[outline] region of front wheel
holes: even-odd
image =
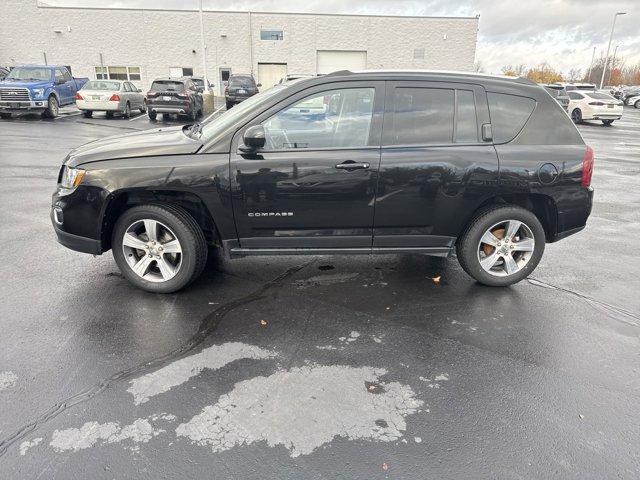
[[[59,111],[59,104],[57,99],[54,95],[50,95],[47,103],[47,107],[43,113],[46,118],[57,118]]]
[[[141,109],[140,107],[140,111],[142,114],[146,113],[147,109],[147,107],[146,98],[143,102]]]
[[[582,123],[582,115],[581,110],[576,108],[576,109],[573,110],[571,114],[571,117],[574,123],[577,124]]]
[[[202,230],[192,217],[183,209],[168,205],[142,205],[131,208],[120,216],[113,231],[112,242],[113,256],[121,272],[130,283],[146,291],[157,293],[171,293],[183,288],[197,278],[204,268],[207,258],[207,244]]]
[[[0,118],[5,119],[10,119],[12,114],[8,112],[2,112],[4,113],[0,113]]]
[[[614,120],[610,119],[605,119],[607,120],[602,120],[603,125],[608,126],[612,124]]]
[[[545,246],[545,232],[539,220],[532,212],[513,205],[505,205],[486,210],[475,217],[462,235],[457,246],[457,255],[462,268],[480,283],[490,286],[506,286],[514,284],[527,277],[535,269],[543,254]]]
[[[636,109],[640,109],[640,100],[637,100],[634,104],[634,106]]]
[[[89,110],[85,110],[84,112],[83,110],[83,116],[86,118],[91,118],[93,114],[93,111]]]

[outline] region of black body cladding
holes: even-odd
[[[448,256],[465,227],[477,212],[491,204],[510,203],[534,212],[544,227],[547,242],[556,240],[583,228],[591,211],[592,188],[582,186],[582,164],[587,146],[559,104],[542,88],[525,80],[456,73],[402,72],[339,73],[302,80],[255,96],[222,116],[206,136],[188,136],[189,128],[165,128],[91,142],[71,153],[64,165],[86,170],[84,181],[72,191],[59,186],[53,197],[53,207],[62,213],[63,223],[53,222],[61,243],[81,251],[100,253],[110,248],[111,233],[116,217],[129,207],[141,203],[173,203],[187,210],[204,230],[209,243],[223,244],[231,255],[286,253],[347,252],[356,253],[412,251]],[[282,138],[274,136],[264,149],[248,153],[243,148],[243,135],[248,127],[273,121],[287,132]],[[331,121],[332,103],[336,99],[354,111],[346,125]],[[231,121],[233,111],[251,103],[253,107]],[[331,132],[334,145],[323,144],[326,132]],[[326,109],[321,116],[314,109],[323,102]],[[305,129],[305,125],[322,125],[321,129]],[[79,248],[76,236],[87,241]],[[407,111],[418,112],[412,121]]]

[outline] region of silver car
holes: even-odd
[[[132,110],[138,109],[142,113],[146,112],[147,107],[146,98],[142,91],[128,81],[112,80],[94,80],[86,83],[76,96],[76,102],[77,108],[83,111],[85,117],[90,118],[94,111],[105,111],[107,118],[112,118],[115,112],[123,114],[125,118],[130,118]]]

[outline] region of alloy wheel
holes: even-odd
[[[531,229],[523,222],[516,220],[506,220],[493,225],[485,231],[479,242],[477,251],[478,259],[482,268],[488,273],[494,276],[508,276],[517,273],[528,264],[533,255],[535,247],[535,240]]]
[[[165,282],[175,277],[181,267],[183,254],[181,245],[175,234],[165,225],[157,220],[149,219],[143,219],[133,223],[126,229],[122,241],[122,246],[125,258],[132,271],[145,280],[152,282]]]

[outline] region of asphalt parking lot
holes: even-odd
[[[60,163],[70,149],[97,138],[156,126],[143,116],[126,119],[85,118],[68,108],[56,121],[25,116],[0,123],[0,197],[2,208],[3,279],[0,300],[0,479],[144,478],[333,479],[414,478],[532,478],[536,479],[637,478],[640,466],[640,208],[640,110],[626,107],[623,119],[606,128],[595,121],[579,128],[596,153],[594,210],[586,230],[548,247],[533,277],[511,288],[487,288],[473,282],[454,261],[416,255],[368,257],[284,257],[211,262],[211,269],[188,290],[173,295],[154,295],[134,289],[120,276],[110,253],[96,258],[67,250],[56,243],[49,219],[50,200]]]

